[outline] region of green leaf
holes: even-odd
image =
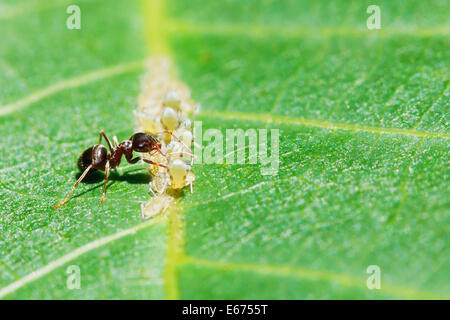
[[[8,288],[6,298],[164,298],[162,276],[166,238],[164,224],[153,222],[134,235],[135,227],[142,227],[140,204],[148,199],[148,183],[150,179],[143,166],[128,166],[124,164],[111,178],[105,203],[100,203],[103,174],[98,174],[77,188],[71,201],[56,211],[52,207],[64,198],[78,176],[77,158],[84,149],[98,142],[98,133],[101,128],[110,136],[117,135],[119,139],[128,139],[133,132],[133,114],[140,89],[139,80],[144,71],[142,62],[147,53],[143,41],[139,2],[118,1],[106,6],[99,2],[81,2],[82,21],[81,30],[67,30],[66,25],[66,7],[70,2],[54,1],[51,6],[40,8],[41,4],[18,15],[1,18],[0,23],[2,42],[0,49],[0,111],[1,157],[0,226],[0,288]],[[78,265],[81,270],[81,290],[68,290],[66,269],[72,265]],[[21,287],[7,287],[15,283]]]
[[[0,136],[0,232],[0,298],[251,298],[448,298],[450,291],[447,275],[450,266],[448,232],[450,206],[448,180],[449,43],[448,6],[445,1],[411,1],[404,3],[380,1],[382,29],[369,31],[366,27],[368,1],[187,1],[170,0],[164,9],[158,0],[142,7],[139,1],[81,2],[82,30],[66,30],[65,25],[67,2],[54,0],[44,8],[39,2],[8,3],[0,18]],[[143,166],[125,166],[114,175],[104,204],[99,203],[103,175],[79,186],[73,199],[56,212],[51,207],[64,197],[77,177],[76,159],[80,152],[97,141],[100,128],[122,140],[129,137],[134,127],[133,116],[148,42],[153,53],[170,53],[180,77],[192,90],[193,98],[203,106],[194,120],[202,120],[203,129],[252,128],[280,129],[280,167],[277,176],[262,176],[260,165],[195,164],[196,182],[193,195],[185,191],[176,209],[144,223],[140,217],[140,203],[148,200],[148,177]],[[81,271],[81,290],[67,290],[67,266],[78,265]],[[381,268],[381,290],[369,290],[366,284],[370,264]]]

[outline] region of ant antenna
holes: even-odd
[[[192,153],[191,149],[181,140],[175,135],[170,131],[163,131],[161,132],[155,133],[155,135],[164,134],[162,133],[167,133],[171,135],[173,137],[180,143],[184,146],[185,149],[189,151],[189,155],[194,156]],[[163,153],[160,154],[164,155]],[[159,151],[159,148],[158,149]]]

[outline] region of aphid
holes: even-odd
[[[153,189],[156,193],[161,194],[165,192],[168,185],[174,190],[178,190],[183,188],[188,185],[190,186],[191,194],[193,191],[193,183],[195,179],[195,175],[190,171],[191,167],[182,160],[177,158],[169,161],[166,169],[160,171],[153,177],[150,190],[153,194]],[[172,155],[169,152],[168,156]]]
[[[161,118],[161,123],[164,127],[166,129],[170,131],[172,131],[176,129],[178,125],[178,116],[175,110],[169,107],[165,107],[163,110]]]
[[[192,125],[190,119],[186,118],[188,119],[184,119],[180,124],[179,128],[181,129],[190,130]]]
[[[180,129],[180,130],[177,135],[182,142],[187,146],[189,147],[192,145],[193,139],[192,132],[188,130]]]
[[[167,155],[172,156],[170,157],[176,156],[180,158],[183,158],[183,156],[187,156],[192,157],[192,155],[187,153],[183,152],[183,149],[187,146],[183,141],[171,140],[169,144],[165,147],[164,151],[165,151]]]
[[[149,191],[155,196],[157,195],[155,194],[160,194],[164,193],[169,182],[168,178],[167,171],[163,171],[165,172],[158,172],[157,174],[153,175],[152,180],[149,186]]]
[[[166,210],[167,209],[174,198],[171,196],[167,194],[157,194],[159,195],[153,197],[146,203],[142,203],[141,206],[141,215],[143,219],[148,219]]]
[[[100,131],[100,135],[99,144],[93,146],[85,150],[78,159],[78,165],[79,169],[84,171],[72,188],[66,198],[61,202],[53,207],[56,209],[66,203],[69,199],[71,194],[78,185],[85,177],[90,170],[96,170],[105,171],[105,178],[101,200],[103,203],[106,191],[106,186],[109,174],[109,170],[117,168],[120,164],[124,155],[128,163],[134,164],[141,160],[147,163],[165,168],[168,166],[140,157],[133,158],[133,151],[141,153],[150,153],[156,151],[162,155],[165,156],[161,150],[161,143],[158,139],[147,133],[136,133],[129,138],[131,139],[123,141],[119,144],[116,138],[114,140],[114,146],[112,146],[109,140],[103,131]],[[105,146],[101,145],[102,138],[104,138],[108,145],[110,153],[109,154]]]
[[[178,111],[179,111],[180,107],[181,101],[180,97],[178,93],[174,91],[171,91],[166,94],[162,105],[170,107]]]
[[[185,162],[180,159],[176,159],[169,163],[168,168],[168,173],[170,177],[171,185],[173,189],[180,189],[186,186],[186,182],[187,174],[190,170],[190,166],[188,166]]]
[[[145,128],[145,131],[153,132],[157,132],[162,131],[164,130],[160,120],[160,117],[158,116],[145,111],[134,111],[135,117],[137,118],[139,125],[143,128]]]
[[[178,113],[178,114],[182,116],[178,118],[186,118],[187,114],[193,113],[197,107],[193,101],[189,99],[190,93],[189,89],[185,92],[169,91],[163,100],[163,107],[169,107]]]

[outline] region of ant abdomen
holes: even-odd
[[[104,170],[106,165],[107,159],[107,148],[102,145],[94,145],[83,152],[78,159],[77,164],[80,171],[84,170],[92,164],[92,169]]]
[[[78,167],[80,171],[84,171],[92,162],[92,151],[93,147],[91,147],[82,152],[84,153],[82,153],[79,157],[77,163]]]

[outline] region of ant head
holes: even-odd
[[[150,134],[146,133],[137,133],[130,137],[130,139],[132,142],[132,146],[133,150],[137,152],[144,153],[150,152],[156,149],[161,149],[161,144],[159,140],[151,136]]]

